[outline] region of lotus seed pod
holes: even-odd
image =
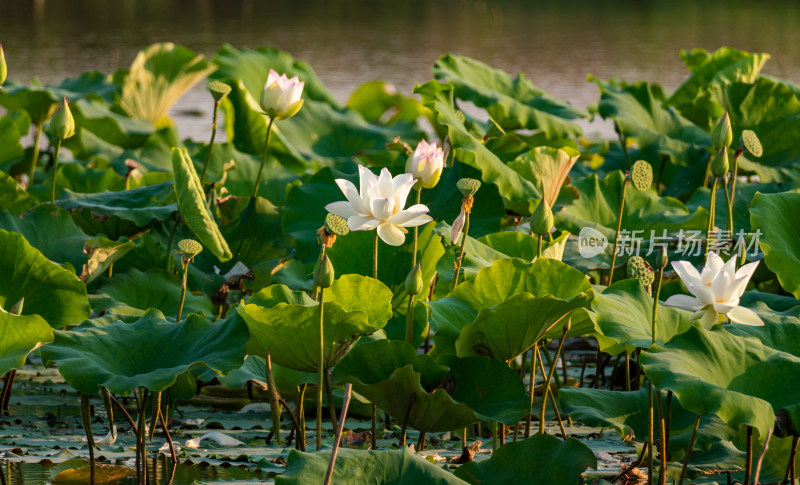
[[[628,278],[635,278],[639,280],[644,287],[648,286],[652,284],[655,278],[654,270],[642,257],[634,256],[627,261],[627,274]]]
[[[424,285],[422,276],[421,267],[419,261],[410,272],[407,277],[405,281],[405,288],[408,293],[415,296],[419,294],[422,290]]]
[[[3,51],[2,44],[0,44],[0,86],[5,82],[7,75],[7,65]]]
[[[728,154],[727,147],[723,147],[722,149],[718,151],[711,163],[710,169],[712,174],[716,177],[721,177],[725,176],[728,172],[729,168],[729,159]]]
[[[68,104],[65,98],[63,98],[61,104],[59,105],[50,122],[50,130],[53,136],[62,140],[72,137],[75,133],[75,121]]]
[[[183,253],[185,257],[191,259],[202,251],[203,247],[200,243],[192,239],[184,239],[178,242],[178,246],[179,250]]]
[[[481,187],[481,182],[478,180],[470,178],[461,178],[457,183],[457,187],[464,197],[472,197],[477,191]]]
[[[313,276],[313,282],[315,286],[322,288],[328,288],[332,285],[335,276],[334,269],[327,254],[324,254],[314,271]]]
[[[550,233],[554,223],[554,219],[552,211],[545,199],[543,197],[535,210],[531,218],[531,228],[533,233],[541,235]]]
[[[759,139],[755,132],[751,130],[743,130],[741,135],[742,143],[749,154],[756,158],[760,158],[763,154],[763,148]]]
[[[712,132],[711,139],[713,146],[718,149],[729,146],[731,143],[733,138],[733,134],[730,119],[727,111],[720,119],[719,119]]]
[[[653,182],[653,175],[652,166],[647,162],[643,160],[638,160],[632,165],[630,176],[632,184],[637,190],[644,191],[649,189]]]
[[[211,94],[215,102],[219,103],[223,99],[231,92],[231,87],[223,82],[217,81],[213,81],[207,84],[207,88]]]
[[[350,231],[346,219],[337,215],[331,213],[327,213],[325,221],[325,227],[328,232],[334,235],[339,236],[343,236],[347,235]]]
[[[656,264],[657,264],[659,268],[665,268],[668,262],[668,253],[666,247],[662,245],[660,248],[657,259]]]

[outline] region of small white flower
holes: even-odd
[[[411,173],[413,177],[419,180],[423,188],[429,189],[434,187],[438,182],[444,166],[444,152],[435,142],[428,144],[425,140],[421,140],[417,146],[414,152],[409,158],[406,164],[406,172]]]
[[[407,197],[415,182],[411,174],[403,174],[393,178],[387,168],[383,168],[378,178],[370,170],[359,164],[360,191],[353,183],[344,179],[336,179],[337,184],[347,199],[346,201],[333,202],[325,207],[329,212],[347,219],[350,230],[355,231],[376,229],[379,237],[386,243],[393,246],[400,246],[405,242],[406,227],[420,226],[432,220],[427,214],[429,210],[427,206],[420,203],[404,209]]]
[[[267,81],[263,89],[260,101],[260,104],[265,113],[271,118],[283,120],[294,116],[300,109],[304,101],[301,97],[304,87],[304,82],[299,80],[297,76],[288,79],[285,73],[279,76],[274,70],[270,69]]]
[[[695,312],[691,319],[698,320],[706,327],[718,323],[719,314],[724,314],[734,323],[756,326],[762,326],[763,322],[757,314],[748,308],[739,306],[739,300],[743,293],[759,262],[749,263],[736,270],[736,256],[731,257],[728,262],[724,262],[721,257],[714,252],[710,252],[703,270],[699,272],[687,261],[672,262],[673,267],[692,295],[674,295],[666,300],[665,305],[678,307]]]

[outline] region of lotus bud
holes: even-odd
[[[7,77],[7,65],[3,51],[2,44],[0,44],[0,86],[4,83]]]
[[[314,285],[320,288],[327,288],[332,285],[335,276],[334,269],[327,254],[324,254],[314,271],[313,276],[313,281]]]
[[[414,152],[408,159],[406,166],[406,172],[411,173],[414,178],[418,180],[422,187],[428,189],[435,187],[439,180],[444,166],[444,152],[435,142],[428,144],[425,140],[421,140],[417,146]]]
[[[289,118],[295,115],[300,109],[304,101],[301,97],[304,86],[304,82],[299,80],[297,76],[291,78],[287,78],[286,74],[278,75],[274,70],[270,69],[267,81],[263,89],[260,101],[260,104],[265,114],[271,118],[280,120]]]
[[[656,263],[659,268],[663,268],[667,266],[668,260],[668,253],[666,247],[662,245],[658,254],[657,258]]]
[[[213,81],[207,84],[207,88],[214,99],[215,103],[219,103],[223,99],[231,92],[231,88],[229,85],[219,81]]]
[[[724,147],[720,150],[719,150],[711,163],[711,173],[716,177],[722,177],[726,175],[729,169],[729,160],[727,148],[728,147]]]
[[[408,293],[415,296],[419,294],[422,290],[424,285],[422,277],[421,266],[419,262],[417,263],[408,275],[405,281],[405,288]]]
[[[63,98],[61,103],[50,121],[50,130],[53,136],[62,140],[72,137],[75,133],[75,121],[65,97]]]
[[[554,223],[554,219],[552,211],[547,202],[544,198],[542,198],[531,218],[531,229],[532,233],[541,235],[550,233]]]
[[[719,120],[713,130],[711,137],[712,145],[718,149],[729,146],[732,142],[733,136],[731,124],[728,112],[726,112]]]

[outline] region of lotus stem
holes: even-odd
[[[304,382],[298,389],[298,399],[296,405],[296,411],[298,423],[298,432],[297,441],[300,451],[305,451],[305,427],[304,404],[304,395],[308,385]]]
[[[147,397],[147,390],[141,387],[136,395],[138,414],[138,422],[136,431],[137,443],[136,442],[137,455],[136,459],[137,477],[139,483],[143,485],[147,484],[147,475],[145,441],[146,426],[145,409],[145,404]]]
[[[425,431],[421,431],[419,437],[417,445],[417,453],[423,452],[425,444],[427,435]]]
[[[204,163],[202,171],[200,177],[201,184],[205,183],[204,182],[204,177],[206,173],[213,147],[217,129],[217,118],[220,101],[215,101],[214,106],[212,120],[212,131],[207,153]]]
[[[378,259],[379,241],[379,237],[376,229],[374,234],[373,243],[373,278],[378,280]]]
[[[108,427],[110,432],[113,433],[114,427],[114,423],[113,404],[111,398],[110,391],[105,386],[100,386],[101,395],[103,400],[104,406],[106,413],[106,419]]]
[[[371,446],[373,450],[377,450],[377,406],[373,403],[371,406]],[[424,436],[423,439],[424,442]]]
[[[746,439],[746,457],[745,472],[745,476],[744,485],[750,485],[750,480],[752,468],[753,444],[753,430],[752,426],[747,426]]]
[[[617,217],[617,224],[615,232],[611,263],[609,271],[609,277],[607,282],[607,286],[612,285],[616,262],[619,234],[621,230],[622,219],[625,203],[625,195],[627,186],[630,182],[630,176],[626,175],[625,179],[622,186],[620,201]],[[626,158],[627,156],[627,149],[626,151]],[[628,161],[629,165],[630,167],[630,161]]]
[[[58,137],[55,149],[54,158],[54,165],[52,178],[51,183],[51,205],[54,205],[55,197],[55,191],[56,179],[58,168],[58,160],[60,148],[62,140]]]
[[[352,389],[352,384],[346,383],[345,394],[343,402],[341,419],[337,428],[330,460],[323,485],[330,485],[332,476],[339,445],[343,431],[345,419],[351,397]]]
[[[114,396],[109,394],[111,401],[120,411],[126,419],[134,435],[138,436],[138,427],[136,423],[128,412],[125,408]]]
[[[659,452],[661,458],[660,462],[659,481],[659,485],[666,485],[667,453],[667,448],[666,427],[663,407],[661,397],[661,390],[656,390],[656,399],[659,423],[660,437],[660,448]]]
[[[621,131],[617,123],[615,121],[615,130],[617,133],[619,142],[627,163],[627,166],[630,168],[632,165],[627,148],[627,140],[625,135]]]
[[[418,226],[413,227],[413,238],[412,261],[411,266],[412,270],[416,264],[417,260],[418,242]],[[420,204],[422,185],[416,188],[416,204]]]
[[[150,425],[149,434],[149,440],[151,443],[154,437],[155,431],[161,411],[161,402],[162,394],[161,392],[157,392],[154,397],[153,408]]]
[[[667,391],[665,415],[664,422],[665,420],[665,439],[664,437],[665,445],[665,450],[668,455],[664,458],[669,462],[669,446],[671,426],[671,412],[673,393],[672,391]]]
[[[4,411],[8,410],[10,401],[11,392],[15,379],[16,369],[12,369],[5,374],[4,384],[2,394],[0,394],[0,408]]]
[[[36,125],[36,131],[34,141],[34,146],[31,165],[29,171],[29,187],[33,186],[36,167],[37,165],[40,152],[40,140],[42,132],[43,126],[43,122]]]
[[[455,272],[452,286],[451,291],[455,289],[458,283],[459,276],[460,272],[463,262],[463,258],[465,251],[465,246],[470,224],[470,211],[466,211],[465,216],[464,227],[462,235],[461,242],[458,255],[455,261]]]
[[[323,327],[324,315],[324,288],[320,287],[318,296],[319,316],[318,325],[319,323],[319,355],[317,389],[316,429],[316,447],[318,451],[321,447],[322,405],[322,396],[324,381],[324,331]]]
[[[733,159],[733,167],[731,171],[730,199],[730,204],[732,207],[735,199],[735,193],[736,183],[738,175],[738,161],[743,152],[741,146],[734,152]]]
[[[87,442],[89,450],[90,472],[90,483],[95,484],[95,467],[94,448],[95,446],[91,427],[90,404],[88,395],[81,393],[81,410],[84,430],[87,438]]]
[[[3,465],[1,463],[0,465],[0,485],[6,485],[6,481],[5,476],[3,469]]]
[[[647,443],[644,443],[642,450],[640,454],[636,460],[630,465],[619,472],[609,483],[613,484],[626,475],[641,464],[647,451]]]
[[[404,447],[406,443],[406,432],[409,419],[412,408],[417,398],[417,394],[412,394],[409,398],[409,402],[403,420],[401,429],[401,433],[399,441],[399,447]]]
[[[181,295],[180,302],[177,313],[176,321],[180,322],[184,306],[187,288],[188,259],[182,257],[182,270]]]
[[[732,236],[734,230],[733,221],[733,203],[731,196],[728,191],[726,183],[724,189],[724,193],[726,197],[726,203],[728,211],[727,216],[728,216],[727,225],[727,229]]]
[[[533,346],[531,358],[532,362],[531,366],[529,396],[530,394],[530,405],[527,415],[526,413],[525,423],[524,438],[526,439],[530,437],[530,430],[532,410],[535,392],[535,377],[537,364],[538,348],[538,343]]]
[[[274,118],[270,117],[270,119],[267,127],[266,136],[265,146],[260,167],[255,183],[253,193],[251,197],[254,199],[257,195],[264,167],[266,163],[267,156],[272,126],[274,122]]]
[[[168,427],[168,417],[169,411],[168,406],[170,404],[166,403],[164,412],[159,411],[159,417],[168,445],[169,445],[171,457],[173,461],[173,470],[177,464],[177,460],[175,448]]]
[[[714,227],[716,196],[716,186],[718,177],[714,177],[714,181],[711,188],[709,208],[709,213],[707,227],[706,241],[705,256],[707,256],[712,244],[712,232]]]
[[[332,391],[331,378],[330,371],[326,370],[324,374],[325,376],[325,387],[327,392],[327,396],[333,429],[336,429],[337,425],[337,421],[336,411],[333,392]]]
[[[413,346],[413,322],[414,318],[413,312],[415,295],[409,295],[409,302],[406,321],[406,328],[405,339],[408,344]]]
[[[759,455],[756,465],[753,481],[754,485],[759,485],[759,478],[764,457],[768,449],[769,445],[772,435],[773,429],[769,428],[767,432],[766,438]]]
[[[626,384],[625,382],[626,391],[630,392],[631,391],[630,380],[630,355],[629,355],[626,350],[625,355],[625,374]]]
[[[796,480],[795,473],[795,459],[798,447],[798,443],[800,443],[800,436],[795,436],[792,438],[792,442],[790,450],[789,459],[783,481],[782,480],[781,484],[785,483],[791,478],[790,484],[794,485]]]
[[[654,453],[653,449],[654,437],[654,414],[653,391],[652,381],[648,380],[648,442],[647,440],[648,448],[648,485],[653,485],[654,459]]]
[[[678,485],[683,485],[687,468],[688,466],[695,440],[700,421],[701,416],[702,415],[698,414],[695,421],[684,461],[681,472],[679,478]],[[749,464],[748,465],[748,471],[745,476],[748,478],[745,483],[749,483]],[[752,429],[748,426],[748,432],[751,433]]]
[[[542,360],[540,355],[540,362],[543,364],[546,359],[548,366],[554,366],[554,362],[553,358],[550,354],[545,341],[541,346],[542,352],[544,355],[544,360]],[[554,374],[555,384],[559,389],[562,385],[562,384],[558,373],[557,372]],[[558,359],[558,352],[555,358]]]
[[[277,388],[272,371],[270,346],[267,350],[265,366],[266,376],[266,382],[268,387],[268,391],[270,395],[270,407],[272,423],[272,431],[273,435],[279,444],[281,444],[280,429],[281,407],[279,390]]]
[[[542,236],[541,234],[537,234],[537,258],[541,258],[542,256]]]
[[[558,409],[558,407],[554,397],[553,393],[548,393],[549,398],[557,419],[563,439],[566,440],[567,438],[567,434],[563,422],[562,418]]]
[[[180,215],[178,215],[175,221],[171,230],[170,235],[166,249],[166,268],[167,273],[171,273],[172,269],[173,261],[172,253],[171,252],[173,247],[174,239],[177,229],[181,219]]]
[[[555,373],[556,367],[553,363],[551,363],[544,386],[541,408],[540,409],[540,434],[545,434],[545,416],[547,397],[550,390],[550,383],[554,373]],[[557,357],[561,353],[566,335],[569,329],[570,325],[565,325],[556,354]],[[545,369],[542,365],[542,371]]]

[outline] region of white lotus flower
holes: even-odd
[[[750,309],[739,306],[739,300],[745,289],[759,262],[749,263],[736,270],[736,255],[732,256],[727,263],[715,252],[710,252],[703,270],[699,272],[687,261],[672,262],[673,267],[692,295],[674,295],[666,300],[665,305],[677,307],[696,312],[692,315],[692,320],[700,320],[705,327],[718,323],[720,314],[724,314],[734,323],[756,326],[764,325],[759,316]]]
[[[423,204],[417,204],[403,210],[407,197],[415,182],[412,174],[403,174],[393,178],[387,168],[383,168],[379,177],[363,166],[359,165],[360,190],[357,190],[353,183],[344,179],[336,179],[337,184],[348,200],[330,203],[324,208],[331,213],[347,219],[349,228],[353,231],[377,229],[378,236],[386,243],[393,246],[400,246],[405,242],[406,227],[415,227],[431,221],[428,207]]]
[[[295,115],[301,107],[304,101],[301,97],[304,86],[304,82],[299,80],[297,76],[288,79],[285,73],[279,76],[274,70],[270,69],[267,81],[263,89],[260,101],[260,104],[265,113],[271,118],[280,120],[289,118]]]
[[[414,152],[409,158],[406,164],[406,172],[411,173],[413,177],[419,180],[423,188],[429,189],[434,187],[438,182],[444,166],[444,153],[442,148],[438,146],[436,142],[429,144],[424,139],[419,142]]]

